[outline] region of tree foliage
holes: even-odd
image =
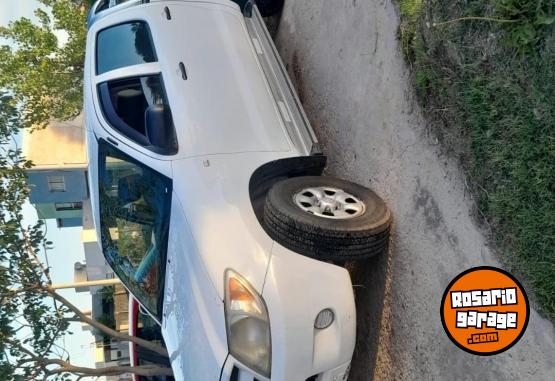
[[[86,35],[87,30],[86,25],[87,6],[85,1],[57,0],[39,0],[43,7],[34,11],[38,24],[25,17],[13,22],[6,27],[0,27],[0,36],[5,42],[0,48],[0,88],[9,90],[21,111],[21,122],[23,127],[43,128],[52,120],[67,120],[78,115],[81,110],[83,101],[82,92],[83,69]],[[67,42],[60,41],[59,36],[67,36]]]
[[[155,366],[142,366],[136,367],[116,366],[97,369],[78,366],[71,362],[71,354],[60,346],[60,339],[69,333],[70,322],[80,322],[88,324],[104,334],[122,340],[128,340],[161,355],[167,355],[166,350],[154,343],[124,334],[91,319],[53,289],[48,268],[40,261],[41,251],[48,250],[51,244],[46,238],[42,221],[24,226],[22,208],[29,195],[25,173],[33,164],[24,158],[13,137],[23,129],[44,127],[53,119],[63,120],[78,115],[82,106],[82,88],[84,49],[86,34],[86,7],[83,2],[72,0],[39,0],[47,10],[40,9],[35,12],[38,24],[24,18],[11,23],[8,27],[0,27],[0,37],[8,43],[0,47],[0,381],[45,380],[65,380],[71,376],[84,377],[133,373],[146,376],[171,374],[171,369]],[[61,46],[54,31],[64,29],[68,40]]]
[[[128,367],[121,366],[97,369],[76,366],[71,363],[71,355],[58,345],[60,340],[68,331],[70,322],[76,321],[89,324],[106,335],[122,340],[129,340],[158,354],[168,355],[165,349],[153,343],[123,334],[89,318],[52,288],[49,271],[40,260],[42,250],[48,250],[51,243],[46,239],[42,220],[33,225],[23,225],[22,207],[29,195],[26,179],[26,172],[33,164],[21,156],[21,150],[14,145],[13,137],[21,128],[21,114],[13,96],[0,90],[0,312],[0,380],[14,380],[63,379],[69,374],[85,376],[115,375],[130,372],[142,375],[171,375],[171,369],[154,366]]]

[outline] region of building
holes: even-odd
[[[85,270],[87,280],[96,280],[112,278],[114,274],[104,259],[98,245],[89,196],[87,174],[88,161],[86,147],[86,132],[84,128],[83,114],[73,120],[64,122],[53,122],[44,129],[31,132],[24,131],[22,152],[25,157],[33,162],[34,166],[28,170],[28,183],[30,187],[30,202],[35,206],[39,219],[55,219],[58,227],[82,227],[81,237],[84,247],[86,261]]]
[[[83,217],[83,201],[88,199],[87,172],[87,166],[88,162],[85,144],[85,132],[83,128],[83,119],[82,115],[71,121],[51,124],[46,128],[32,132],[26,131],[23,140],[23,155],[33,162],[35,166],[28,171],[28,182],[31,186],[30,201],[36,208],[39,218],[46,219],[56,219],[59,227],[81,226]]]
[[[76,263],[74,267],[75,281],[110,279],[115,275],[105,260],[98,245],[88,188],[87,172],[88,162],[83,114],[70,121],[50,123],[45,129],[25,132],[23,137],[22,152],[25,157],[33,162],[34,166],[28,170],[28,184],[30,188],[30,201],[36,209],[38,217],[42,219],[55,219],[58,228],[82,226],[81,237],[85,254],[85,263]],[[91,292],[92,302],[91,318],[101,321],[105,320],[119,331],[128,331],[128,296],[122,285],[109,288],[97,287],[75,289],[79,292]],[[97,345],[95,361],[98,368],[111,365],[129,365],[128,344],[106,339],[100,333],[94,332]]]

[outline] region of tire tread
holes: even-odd
[[[372,225],[369,218],[359,220],[351,224],[335,224],[328,219],[312,218],[311,224],[305,221],[298,215],[306,213],[299,209],[297,213],[290,205],[284,205],[292,198],[292,194],[282,194],[292,188],[283,183],[291,182],[300,183],[303,178],[293,178],[277,183],[270,191],[266,199],[264,211],[264,224],[269,235],[275,240],[287,248],[300,254],[322,260],[342,261],[367,258],[384,253],[388,248],[391,223],[391,218],[386,218],[384,223],[379,226]],[[383,204],[377,210],[382,210],[385,206],[387,216],[391,216],[384,203],[372,192],[367,190],[374,200]],[[327,178],[322,178],[326,181],[333,179],[334,183],[340,182],[344,188],[353,185],[359,186],[339,179]],[[307,177],[310,181],[314,181],[314,177]]]

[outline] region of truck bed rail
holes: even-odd
[[[256,5],[252,5],[252,17],[244,17],[250,37],[258,58],[269,84],[273,96],[279,109],[280,114],[289,134],[290,138],[301,152],[307,155],[317,155],[322,153],[315,134],[307,118],[293,85],[290,80],[284,65]]]

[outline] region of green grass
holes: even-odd
[[[414,72],[414,83],[419,100],[434,124],[437,135],[451,153],[459,157],[469,176],[478,200],[478,208],[492,230],[492,237],[503,262],[516,273],[523,276],[545,314],[555,319],[555,37],[551,2],[520,0],[468,1],[464,3],[454,0],[399,0],[402,22],[400,34],[403,51]],[[484,17],[496,20],[475,19]]]

